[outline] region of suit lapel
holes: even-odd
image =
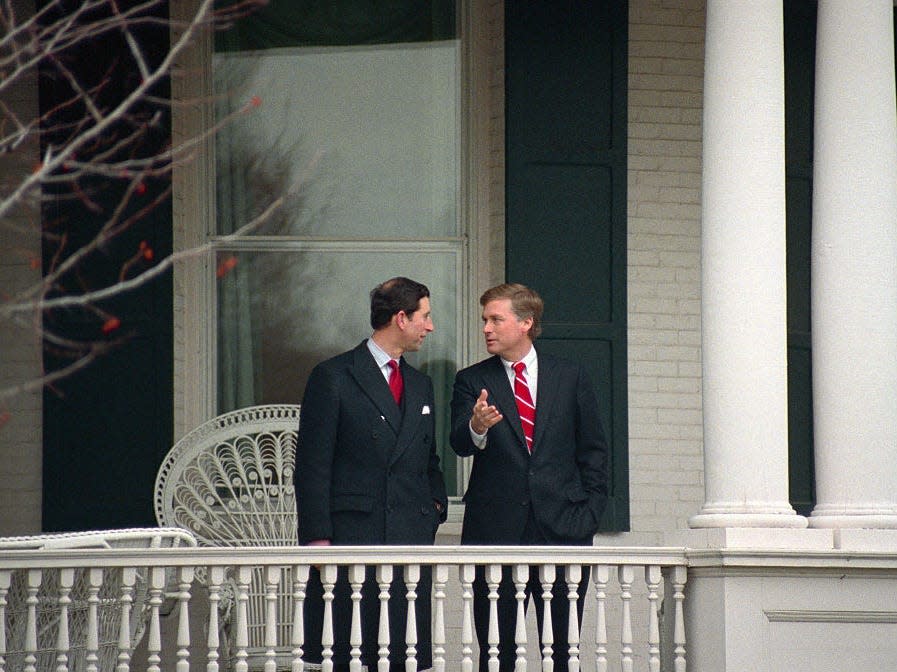
[[[426,378],[406,363],[403,357],[401,361],[401,369],[405,386],[403,394],[403,413],[399,433],[395,447],[389,457],[389,463],[395,462],[412,442],[416,434],[418,426],[422,418],[423,408],[428,399]],[[431,414],[435,409],[430,409]]]
[[[550,357],[538,353],[538,384],[536,404],[536,416],[533,441],[533,454],[537,453],[542,443],[542,439],[556,400],[559,381],[558,371]]]
[[[484,374],[485,387],[489,392],[493,403],[500,411],[516,436],[523,452],[527,454],[525,439],[513,391],[504,366],[499,356],[494,356]]]
[[[400,430],[402,419],[402,413],[392,397],[388,384],[364,341],[355,350],[355,359],[354,366],[351,372],[362,391],[368,396],[377,407],[381,414],[397,434]]]

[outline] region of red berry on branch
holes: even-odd
[[[106,320],[102,327],[102,332],[107,335],[116,330],[121,326],[121,322],[119,318],[113,317]]]
[[[223,277],[228,273],[237,265],[237,259],[235,256],[231,256],[224,259],[220,262],[216,271],[216,275],[219,279]]]

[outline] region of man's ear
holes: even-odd
[[[400,329],[404,329],[404,327],[407,321],[407,314],[403,311],[399,311],[393,316],[394,322]]]

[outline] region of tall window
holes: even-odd
[[[433,378],[442,433],[446,438],[452,378],[461,360],[462,300],[466,295],[466,237],[461,204],[461,47],[455,2],[446,0],[337,1],[323,2],[274,2],[217,39],[212,66],[216,118],[229,120],[215,138],[214,272],[213,297],[217,412],[260,403],[299,403],[311,368],[321,360],[352,347],[369,334],[368,291],[380,281],[400,274],[425,283],[431,290],[435,331],[409,360]],[[249,231],[240,231],[285,194],[287,202]],[[455,479],[455,458],[443,458],[448,484]]]

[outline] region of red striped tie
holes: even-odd
[[[525,365],[522,361],[514,364],[513,367],[516,373],[514,383],[514,391],[518,412],[521,419],[522,427],[526,442],[528,451],[532,454],[533,446],[533,436],[536,410],[533,402],[528,384],[524,376]]]

